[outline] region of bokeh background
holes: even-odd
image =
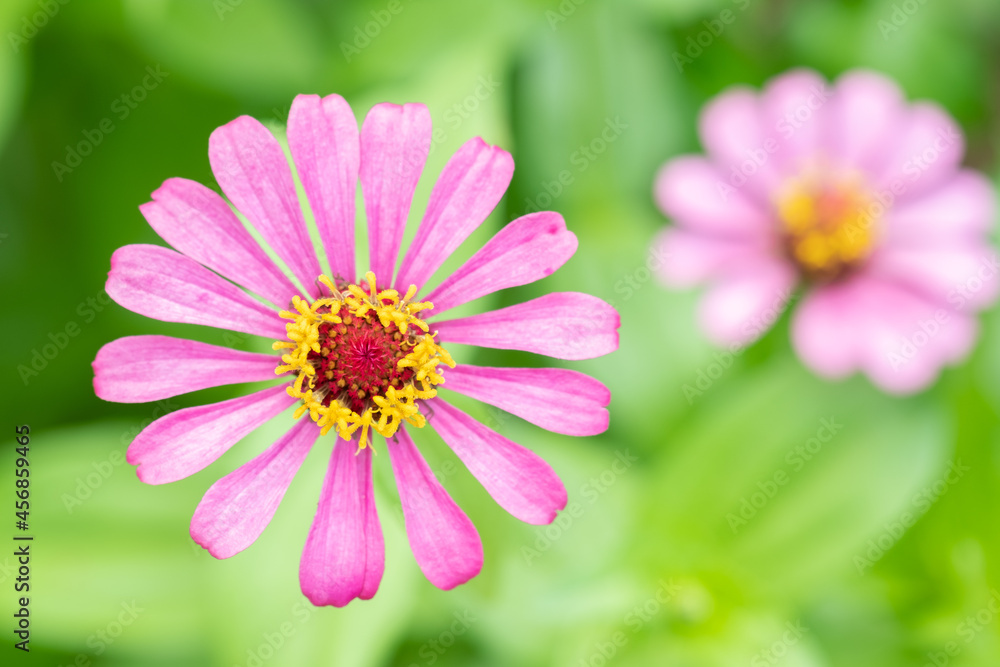
[[[967,163],[997,177],[1000,139],[1000,5],[994,0],[723,0],[373,1],[271,0],[3,0],[0,9],[0,255],[4,437],[0,491],[4,541],[13,536],[14,425],[32,426],[32,639],[30,656],[12,649],[13,548],[0,548],[1,664],[134,666],[385,665],[769,667],[1000,665],[1000,486],[1000,312],[987,312],[975,355],[923,393],[906,399],[884,396],[861,377],[830,385],[810,375],[789,351],[785,319],[753,347],[729,359],[707,344],[694,327],[695,294],[666,292],[648,271],[651,239],[666,222],[652,204],[651,185],[657,167],[674,154],[700,150],[694,128],[700,105],[732,83],[760,84],[787,68],[804,64],[833,77],[853,67],[876,68],[898,79],[910,98],[936,99],[958,119],[969,137]],[[210,483],[261,451],[288,424],[289,416],[247,438],[208,469],[184,481],[160,487],[142,485],[122,457],[133,435],[165,411],[241,395],[248,387],[215,388],[152,405],[110,405],[93,396],[90,363],[101,345],[125,334],[164,333],[257,351],[268,342],[211,329],[150,321],[107,302],[103,286],[112,250],[127,243],[161,243],[136,209],[165,178],[181,175],[214,186],[206,146],[212,129],[246,113],[281,129],[294,94],[344,94],[360,118],[376,102],[424,102],[441,128],[413,207],[415,223],[446,157],[476,134],[513,152],[517,167],[512,187],[495,214],[459,252],[460,260],[509,220],[535,207],[559,210],[582,243],[569,265],[539,284],[486,297],[475,308],[498,307],[556,290],[590,291],[622,311],[621,350],[606,358],[568,365],[601,378],[613,391],[611,428],[603,436],[577,439],[550,434],[506,414],[469,406],[475,415],[550,460],[570,491],[570,509],[549,529],[523,525],[500,510],[429,428],[417,439],[435,471],[478,526],[487,552],[483,574],[452,592],[438,591],[422,577],[409,551],[387,458],[376,458],[376,486],[387,546],[387,570],[377,597],[342,609],[312,608],[298,590],[297,568],[333,437],[319,441],[261,540],[229,561],[215,561],[186,534],[191,514]],[[538,365],[546,361],[526,354],[459,349],[458,359],[489,365]],[[725,9],[735,18],[717,35],[707,34]],[[83,141],[95,144],[78,162],[66,153]],[[46,345],[62,342],[52,359],[36,359]],[[603,151],[580,152],[604,133]]]

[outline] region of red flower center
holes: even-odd
[[[341,324],[324,323],[319,326],[320,352],[309,351],[308,359],[317,370],[314,392],[327,393],[323,403],[328,406],[332,400],[338,399],[347,407],[360,414],[373,397],[384,394],[389,386],[400,389],[413,380],[415,372],[412,367],[398,368],[398,362],[405,357],[416,343],[416,337],[411,333],[404,336],[392,323],[386,328],[375,316],[361,317],[345,315]],[[329,312],[329,307],[317,312]]]

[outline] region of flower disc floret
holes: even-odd
[[[870,255],[874,244],[873,231],[872,200],[861,183],[851,180],[828,180],[798,178],[790,180],[780,195],[777,208],[788,256],[798,267],[803,277],[817,283],[831,282],[851,274]]]
[[[419,428],[427,424],[416,401],[436,397],[435,386],[445,382],[438,365],[455,366],[453,359],[435,340],[426,323],[417,316],[420,312],[434,307],[430,302],[412,302],[418,288],[411,285],[403,297],[394,289],[378,290],[375,273],[367,272],[365,285],[338,283],[324,275],[317,278],[330,294],[310,302],[297,296],[292,299],[293,310],[281,311],[280,317],[291,320],[286,326],[287,340],[273,343],[274,350],[286,350],[275,374],[296,373],[297,377],[287,390],[289,395],[302,401],[295,414],[296,419],[308,412],[324,434],[335,429],[342,438],[349,440],[361,428],[360,448],[367,447],[370,429],[387,438],[392,437],[404,422]]]

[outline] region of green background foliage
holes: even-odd
[[[32,427],[32,649],[29,657],[12,649],[13,549],[0,549],[2,664],[141,666],[288,665],[538,665],[872,667],[1000,665],[1000,623],[989,605],[1000,587],[1000,534],[996,521],[1000,472],[1000,320],[987,312],[974,356],[920,395],[903,399],[884,396],[861,377],[830,385],[810,375],[789,351],[786,318],[749,350],[730,359],[704,341],[694,326],[695,294],[666,292],[645,269],[652,237],[666,223],[650,198],[655,170],[672,155],[698,150],[696,111],[711,97],[735,82],[757,86],[790,66],[812,66],[832,78],[853,67],[874,67],[898,79],[911,98],[935,98],[958,119],[969,137],[968,164],[997,176],[1000,7],[995,1],[592,0],[475,2],[431,0],[372,1],[4,0],[0,7],[0,255],[4,437],[0,491],[5,541],[13,531],[14,425]],[[190,541],[187,522],[207,486],[266,447],[291,421],[286,415],[245,439],[205,471],[169,486],[143,486],[121,457],[136,432],[162,412],[244,394],[244,385],[207,390],[152,405],[110,405],[93,396],[91,362],[101,345],[123,335],[163,333],[251,350],[267,349],[268,342],[207,328],[155,322],[101,301],[110,254],[124,243],[161,243],[136,209],[167,177],[182,176],[215,186],[206,154],[210,131],[244,113],[280,129],[294,94],[335,92],[347,97],[359,118],[376,102],[424,102],[444,134],[431,153],[410,220],[414,224],[448,155],[476,134],[511,151],[518,166],[507,198],[448,266],[453,268],[502,225],[537,204],[560,211],[581,240],[579,252],[563,269],[540,283],[486,297],[474,309],[496,308],[559,289],[591,292],[615,304],[622,314],[621,350],[605,358],[566,365],[600,377],[613,391],[611,428],[602,436],[578,439],[550,434],[510,416],[470,405],[473,414],[546,457],[567,484],[571,508],[548,530],[521,524],[500,510],[429,428],[416,435],[432,466],[481,531],[486,558],[482,575],[452,592],[439,592],[422,577],[409,551],[387,456],[376,458],[376,486],[388,551],[385,577],[376,599],[340,609],[310,607],[298,589],[297,563],[315,507],[332,435],[313,450],[267,531],[250,550],[219,563]],[[457,349],[457,359],[491,365],[539,365],[548,361],[520,353]],[[113,127],[69,173],[53,167],[106,119]],[[69,325],[76,334],[34,375],[21,370]],[[735,18],[688,62],[677,60],[726,9]],[[120,99],[147,77],[147,66],[167,74],[132,108]],[[620,128],[599,156],[580,153],[611,123]],[[25,27],[49,8],[41,30]]]

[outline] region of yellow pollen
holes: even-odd
[[[378,290],[375,274],[369,272],[365,275],[368,291],[353,283],[342,288],[323,274],[317,280],[332,294],[310,302],[295,295],[292,300],[292,309],[280,312],[281,317],[291,321],[286,325],[287,340],[273,342],[272,348],[283,352],[275,374],[296,373],[295,381],[286,389],[289,395],[302,401],[293,416],[297,419],[308,413],[324,435],[334,430],[347,441],[361,428],[359,450],[368,446],[369,430],[388,438],[392,437],[404,422],[420,429],[427,423],[419,411],[418,400],[433,398],[437,394],[435,386],[445,382],[438,365],[455,366],[454,360],[435,340],[427,325],[416,314],[434,307],[430,302],[412,303],[418,287],[411,285],[402,299],[395,289]]]
[[[777,201],[777,211],[783,230],[787,252],[807,278],[822,282],[834,280],[842,276],[867,258],[873,248],[874,234],[873,224],[877,221],[877,209],[873,200],[859,183],[852,181],[817,183],[811,179],[792,181]]]

